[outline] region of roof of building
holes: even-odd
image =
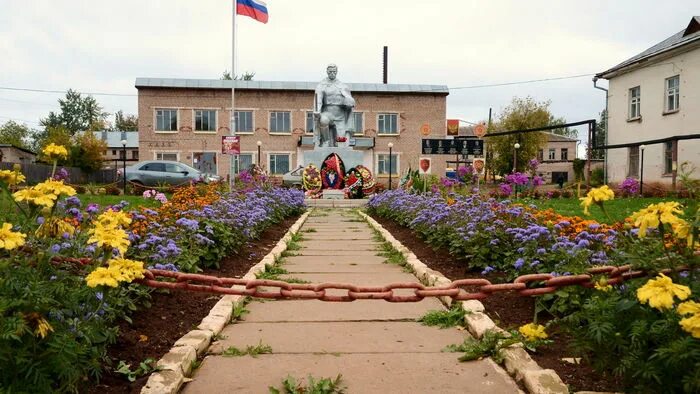
[[[28,149],[20,147],[15,146],[11,144],[0,144],[0,148],[13,148],[31,154],[36,155],[36,153]]]
[[[181,88],[204,89],[231,89],[235,82],[235,89],[248,90],[291,90],[314,91],[319,82],[272,81],[255,81],[208,79],[187,79],[165,78],[136,78],[135,84],[135,88]],[[438,94],[449,94],[449,88],[445,85],[398,84],[349,83],[348,84],[349,88],[354,92],[389,93]]]
[[[628,66],[631,66],[650,58],[680,47],[687,45],[700,40],[700,16],[694,16],[687,27],[683,30],[638,54],[607,70],[596,75],[599,78],[606,78],[611,77],[613,73]]]
[[[113,131],[103,130],[101,131],[92,131],[96,138],[105,141],[109,148],[122,148],[121,140],[126,138],[126,148],[139,148],[139,133],[136,131]]]
[[[578,140],[579,139],[567,137],[562,135],[551,133],[541,132],[546,135],[547,135],[548,141],[549,142],[577,142]]]

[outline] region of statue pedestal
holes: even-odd
[[[359,165],[363,165],[364,159],[364,152],[354,150],[350,147],[315,147],[313,150],[305,151],[303,157],[305,167],[312,163],[320,169],[323,164],[323,162],[330,154],[335,153],[342,159],[346,171]]]
[[[342,190],[330,189],[326,189],[322,191],[322,198],[325,199],[338,199],[340,200],[345,199],[345,194]]]

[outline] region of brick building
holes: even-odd
[[[284,82],[137,78],[135,85],[138,91],[139,139],[139,156],[141,160],[176,160],[225,177],[258,162],[273,175],[281,175],[304,164],[304,152],[312,149],[312,109],[316,82]],[[393,175],[399,175],[409,168],[417,168],[419,157],[432,157],[432,174],[444,175],[448,156],[421,156],[421,140],[425,132],[430,131],[429,138],[443,138],[446,133],[446,98],[449,93],[447,86],[438,85],[364,84],[348,84],[356,101],[354,116],[355,124],[355,149],[364,151],[364,163],[380,180],[389,176],[388,143],[393,143]],[[231,90],[232,83],[236,84],[235,94],[237,134],[241,136],[241,156],[235,157],[221,154],[221,136],[230,135]]]

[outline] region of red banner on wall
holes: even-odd
[[[222,154],[236,155],[240,154],[240,136],[222,136]]]
[[[458,136],[459,130],[459,120],[457,119],[448,119],[447,122],[447,136]]]

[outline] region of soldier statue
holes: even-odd
[[[355,101],[352,97],[348,86],[336,79],[338,68],[334,63],[327,66],[327,73],[328,77],[322,80],[316,87],[313,113],[314,119],[314,142],[316,147],[333,147],[338,146],[337,141],[339,137],[343,137],[345,141],[342,146],[349,146],[350,140],[352,136],[353,121],[352,112],[355,105]]]

